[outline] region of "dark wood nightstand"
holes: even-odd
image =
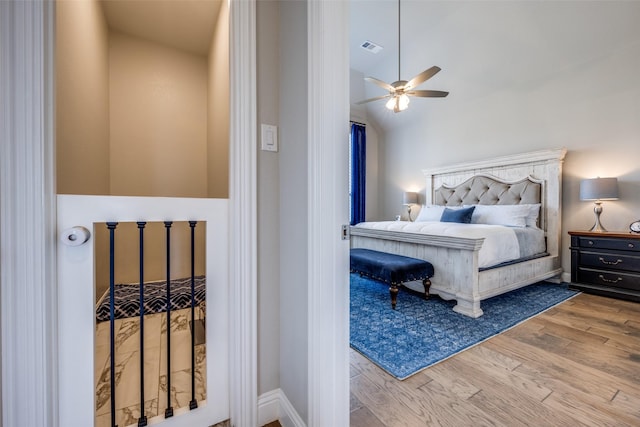
[[[570,231],[571,241],[571,281],[570,288],[576,289],[586,292],[633,301],[640,302],[640,235],[621,232],[604,232]]]

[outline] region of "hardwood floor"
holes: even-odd
[[[396,380],[358,353],[351,349],[351,427],[452,426],[640,426],[640,304],[584,294],[580,295],[506,332],[402,381]]]

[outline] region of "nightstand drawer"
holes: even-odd
[[[579,248],[606,249],[640,252],[640,241],[634,241],[622,239],[614,239],[594,237],[580,237],[577,239]]]
[[[640,271],[640,257],[637,256],[623,255],[619,253],[597,252],[592,252],[582,251],[579,256],[579,262],[581,267],[591,267],[599,269],[612,270],[619,270],[635,272]]]
[[[577,272],[577,281],[581,283],[595,284],[598,285],[635,290],[640,290],[640,275],[591,269],[585,268],[579,268]]]

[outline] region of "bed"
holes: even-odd
[[[452,210],[474,206],[487,210],[484,206],[515,206],[513,210],[524,210],[522,205],[537,206],[537,220],[527,228],[536,229],[542,240],[542,247],[525,255],[509,256],[502,260],[488,260],[481,250],[490,237],[479,232],[474,224],[459,224],[468,227],[467,232],[454,224],[444,224],[445,228],[456,229],[445,233],[425,223],[391,222],[351,226],[351,248],[365,248],[427,260],[433,264],[435,271],[430,292],[448,300],[457,300],[453,311],[475,318],[483,315],[480,301],[543,280],[558,281],[562,272],[560,256],[562,167],[566,149],[557,149],[532,152],[500,157],[484,161],[469,162],[423,171],[426,177],[425,206],[443,206]]]

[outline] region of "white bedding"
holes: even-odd
[[[479,268],[487,268],[501,263],[515,260],[521,257],[519,241],[513,228],[499,225],[473,224],[465,224],[433,221],[423,222],[391,221],[384,221],[380,222],[365,222],[357,224],[356,227],[380,230],[398,231],[411,233],[468,238],[485,238],[478,255],[479,261]]]

